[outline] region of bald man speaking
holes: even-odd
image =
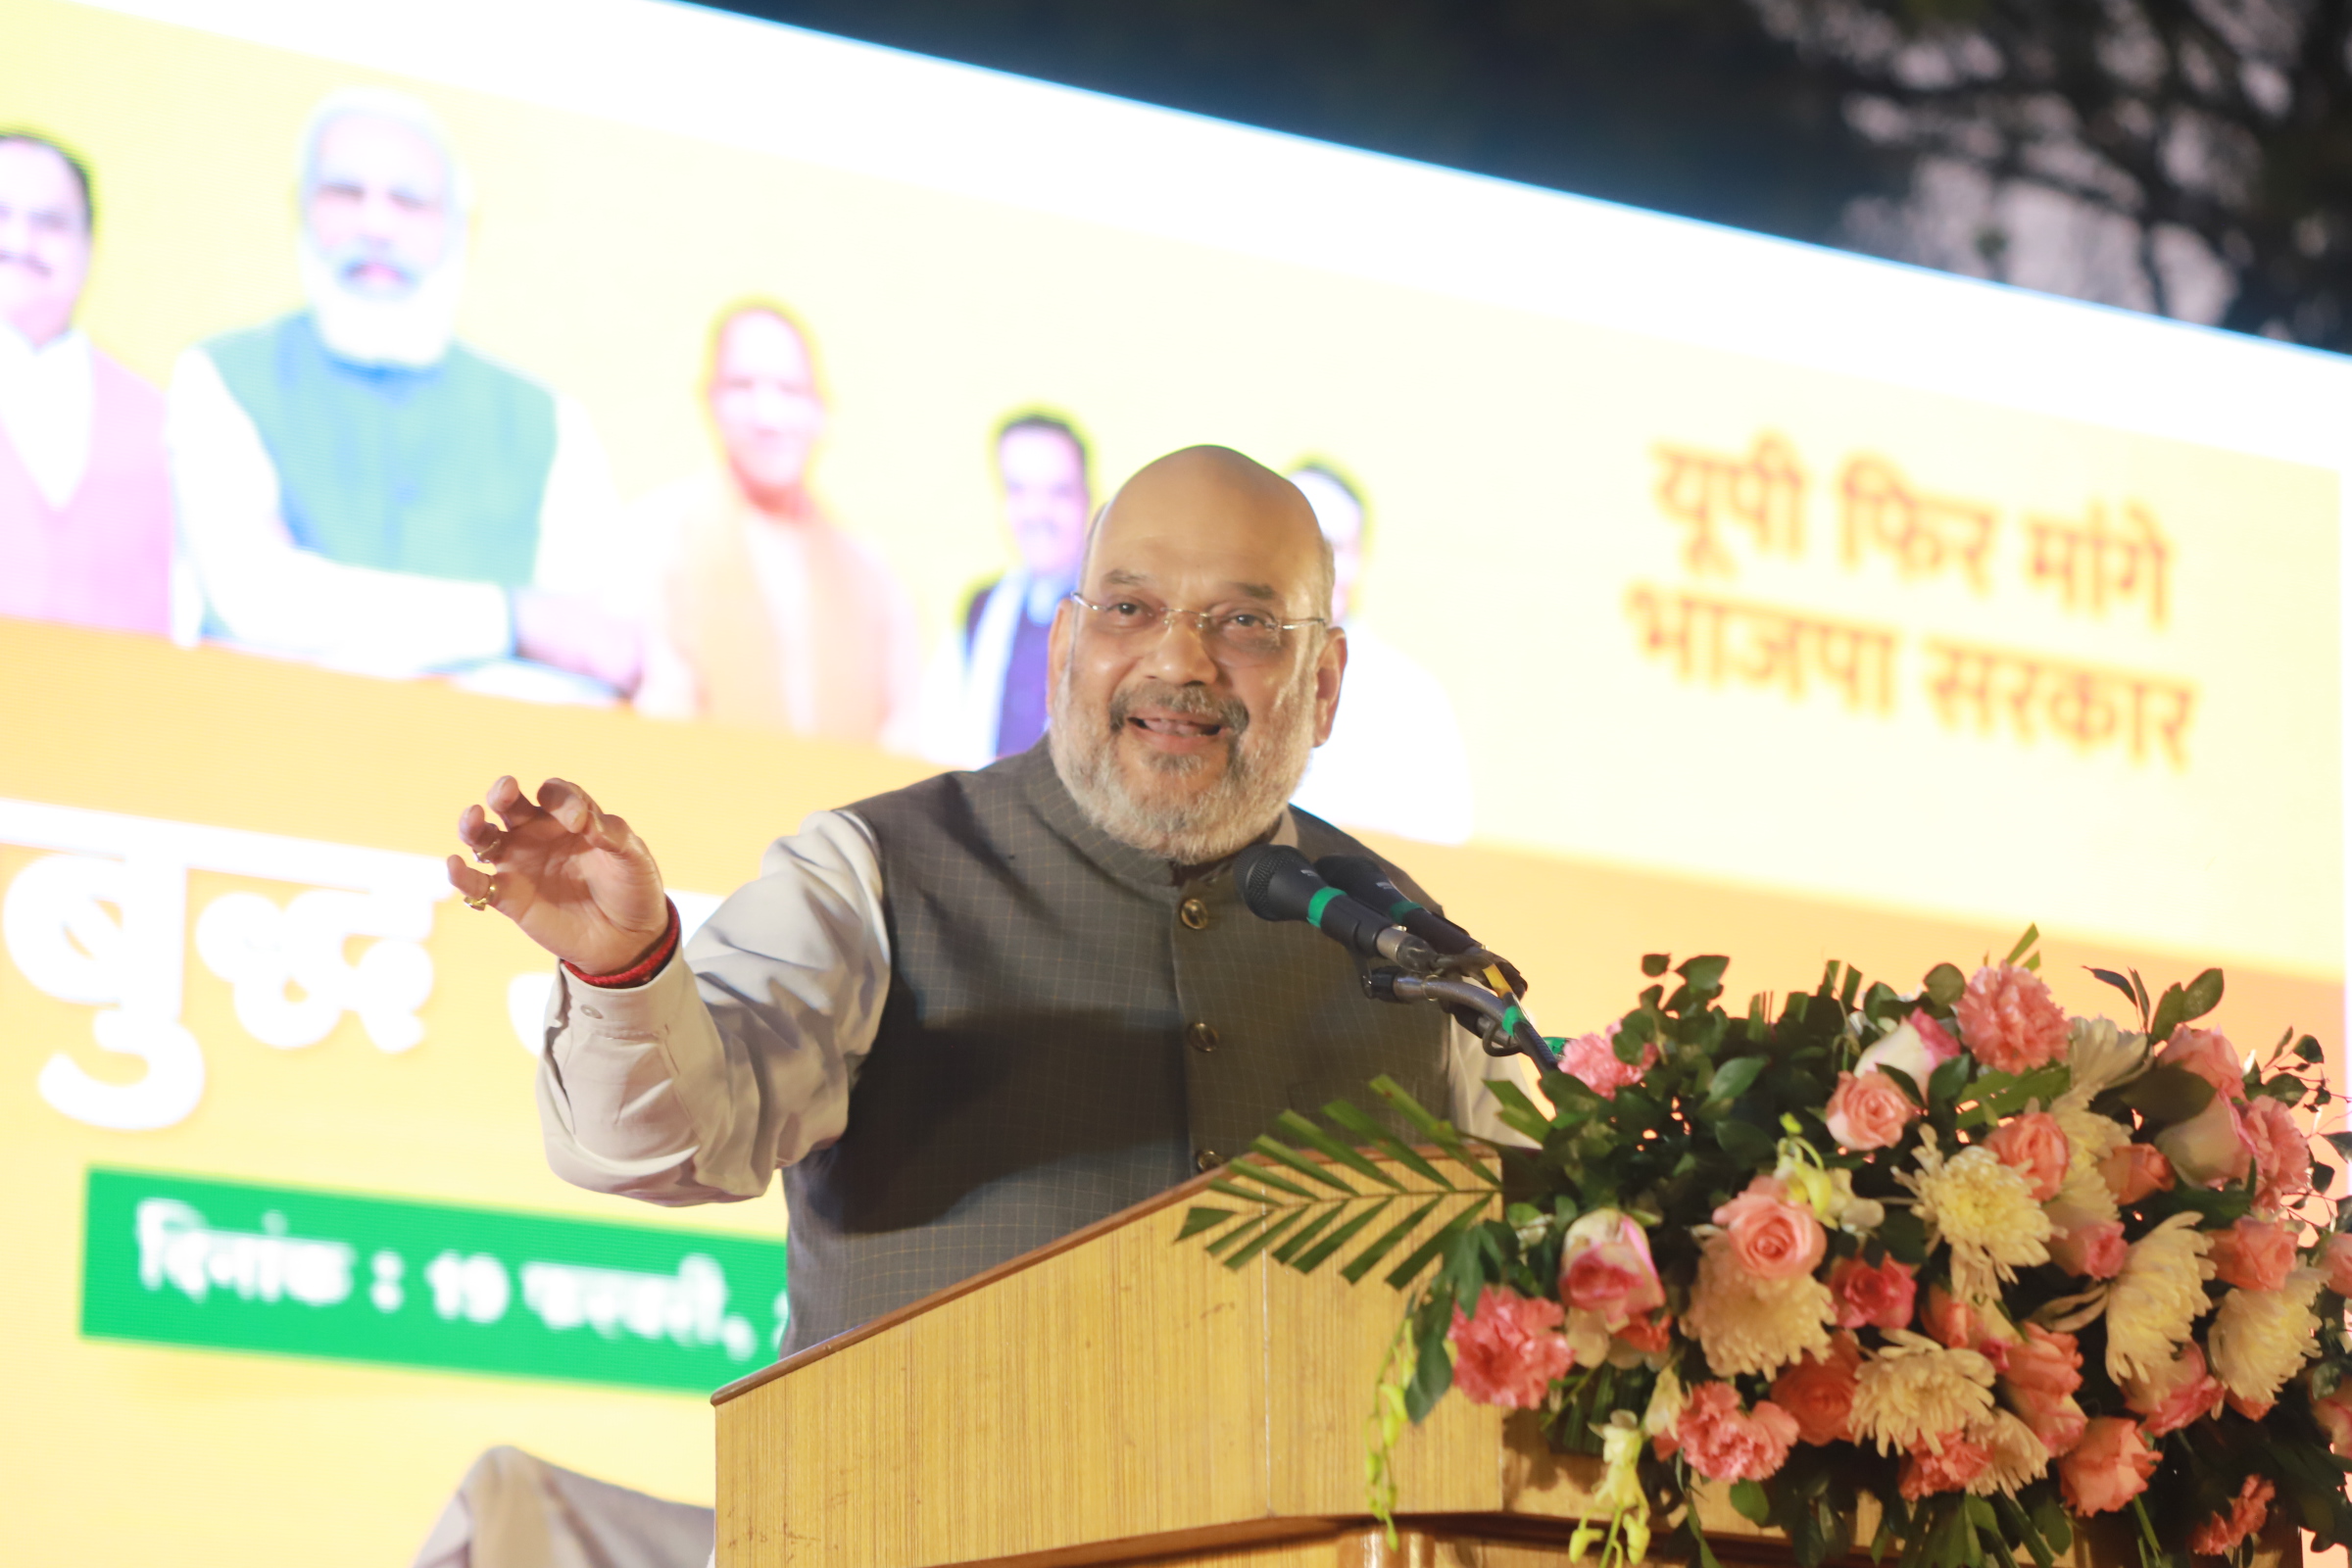
[[[1100,517],[1079,579],[1050,632],[1050,729],[1029,752],[811,816],[680,951],[678,919],[649,846],[573,784],[550,780],[533,803],[508,778],[461,819],[460,836],[485,870],[450,857],[450,879],[476,906],[496,907],[563,961],[538,1081],[550,1163],[574,1184],[668,1205],[756,1199],[781,1169],[790,1206],[790,1354],[1116,1212],[1242,1151],[1285,1108],[1309,1112],[1383,1073],[1475,1125],[1488,1059],[1438,1011],[1366,1003],[1348,954],[1301,924],[1268,925],[1246,912],[1229,870],[1233,856],[1259,840],[1294,844],[1309,857],[1367,851],[1334,828],[1286,805],[1340,703],[1347,644],[1331,625],[1333,557],[1302,495],[1282,477],[1229,449],[1198,446],[1155,461],[1130,479]]]

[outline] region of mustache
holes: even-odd
[[[348,280],[364,266],[378,266],[388,269],[399,276],[403,288],[414,289],[423,276],[423,270],[390,255],[360,245],[348,245],[333,251],[321,251],[320,255],[331,272],[339,281]]]
[[[1218,699],[1200,686],[1174,686],[1149,679],[1114,694],[1109,710],[1111,732],[1121,732],[1139,708],[1152,707],[1189,719],[1214,720],[1237,737],[1249,728],[1250,717],[1248,708],[1237,699]]]

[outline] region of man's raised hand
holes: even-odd
[[[555,778],[544,783],[534,804],[510,775],[494,783],[481,806],[468,807],[459,821],[459,836],[484,872],[454,854],[447,860],[451,883],[467,900],[485,900],[545,949],[588,974],[615,973],[631,966],[657,946],[666,930],[666,905],[662,879],[651,853],[623,819],[603,812],[580,787]]]

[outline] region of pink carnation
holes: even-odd
[[[2328,1237],[2317,1259],[2318,1266],[2326,1272],[2328,1289],[2352,1300],[2352,1234],[2338,1233]]]
[[[2245,1540],[2259,1534],[2267,1523],[2270,1504],[2276,1494],[2275,1484],[2267,1477],[2247,1476],[2227,1513],[2208,1518],[2192,1532],[2189,1544],[2193,1553],[2215,1557],[2232,1552]]]
[[[2100,1173],[2111,1194],[2120,1205],[2133,1204],[2155,1192],[2172,1190],[2176,1182],[2172,1166],[2162,1152],[2149,1144],[2130,1143],[2113,1149],[2101,1162]]]
[[[2127,1378],[2122,1386],[2128,1407],[2142,1419],[2149,1437],[2161,1437],[2217,1414],[2223,1401],[2224,1388],[2209,1372],[2207,1357],[2194,1339],[2184,1342],[2176,1357],[2145,1378]]]
[[[2218,1279],[2245,1290],[2268,1291],[2279,1289],[2296,1263],[2296,1239],[2286,1226],[2249,1216],[2238,1219],[2230,1229],[2209,1234],[2209,1253]]]
[[[1962,1491],[1991,1463],[1989,1449],[1956,1432],[1943,1435],[1934,1449],[1924,1443],[1912,1447],[1901,1471],[1899,1486],[1904,1499],[1914,1502],[1930,1494]]]
[[[1457,1305],[1448,1338],[1458,1352],[1453,1367],[1453,1383],[1474,1402],[1519,1408],[1536,1408],[1542,1404],[1551,1381],[1568,1372],[1574,1356],[1559,1329],[1566,1315],[1560,1303],[1488,1286],[1482,1290],[1474,1316],[1464,1317]]]
[[[2071,1154],[2067,1136],[2054,1115],[2042,1111],[2016,1116],[2001,1124],[1985,1141],[1985,1146],[2003,1163],[2020,1172],[2036,1202],[2046,1202],[2056,1196],[2063,1183]]]
[[[1612,1100],[1618,1089],[1639,1083],[1645,1072],[1659,1062],[1659,1052],[1654,1042],[1644,1042],[1639,1063],[1625,1063],[1616,1054],[1613,1043],[1621,1030],[1622,1022],[1612,1022],[1605,1030],[1577,1037],[1564,1043],[1559,1052],[1560,1069],[1577,1078],[1601,1097]]]
[[[1811,1208],[1786,1201],[1786,1186],[1774,1178],[1758,1176],[1741,1195],[1714,1210],[1713,1222],[1727,1230],[1733,1256],[1747,1275],[1760,1279],[1782,1279],[1811,1273],[1826,1251],[1826,1233]]]
[[[2156,1059],[2162,1064],[2180,1066],[2213,1085],[2217,1092],[2237,1102],[2246,1100],[2243,1061],[2233,1045],[2221,1032],[2181,1027],[2176,1028]]]
[[[2023,1342],[2009,1347],[2000,1386],[2010,1405],[2033,1430],[2053,1456],[2064,1455],[2078,1445],[2085,1430],[2086,1416],[2074,1396],[2082,1384],[2082,1360],[2074,1335],[2049,1331],[2032,1323],[2025,1325]]]
[[[2146,1443],[2137,1424],[2126,1418],[2102,1417],[2090,1421],[2081,1442],[2059,1463],[2060,1481],[2068,1508],[2079,1517],[2114,1511],[2144,1491],[2148,1479],[2160,1461],[2160,1453]]]
[[[1780,1372],[1771,1389],[1772,1401],[1788,1412],[1796,1423],[1801,1441],[1814,1446],[1852,1441],[1851,1408],[1858,1385],[1861,1350],[1854,1334],[1840,1332],[1833,1336],[1831,1352],[1826,1359],[1809,1353]]]
[[[1728,1382],[1708,1382],[1692,1390],[1676,1425],[1676,1435],[1693,1469],[1705,1478],[1719,1481],[1767,1480],[1780,1470],[1799,1434],[1796,1420],[1771,1400],[1759,1400],[1751,1411],[1741,1411],[1739,1394]]]
[[[1886,1073],[1872,1070],[1859,1073],[1839,1072],[1838,1084],[1826,1107],[1825,1117],[1829,1132],[1842,1148],[1855,1151],[1889,1148],[1899,1142],[1918,1109],[1906,1093]]]
[[[2096,1279],[2112,1279],[2120,1272],[2130,1252],[2120,1220],[2088,1223],[2053,1235],[2047,1244],[2052,1261],[2069,1274]]]
[[[1966,1046],[1979,1061],[1997,1071],[2021,1075],[2064,1057],[2069,1042],[2069,1023],[2044,983],[2033,972],[2012,964],[1981,967],[1970,980],[1954,1010]]]
[[[2311,1191],[2312,1155],[2307,1134],[2288,1105],[2267,1095],[2252,1098],[2243,1108],[2241,1129],[2251,1150],[2258,1181],[2257,1205],[2275,1211]]]
[[[1859,1257],[1844,1258],[1833,1265],[1827,1283],[1838,1304],[1838,1325],[1843,1328],[1875,1327],[1886,1330],[1905,1329],[1910,1325],[1916,1298],[1915,1268],[1888,1256],[1875,1269]]]

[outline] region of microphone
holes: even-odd
[[[1297,849],[1263,843],[1244,851],[1235,863],[1236,880],[1247,907],[1261,918],[1272,922],[1304,921],[1360,955],[1414,970],[1433,970],[1443,963],[1440,955],[1429,943],[1331,885]]]
[[[1464,928],[1421,905],[1399,889],[1375,860],[1362,856],[1333,855],[1317,859],[1315,867],[1325,880],[1350,897],[1405,927],[1440,953],[1454,957],[1468,956],[1480,967],[1500,970],[1500,989],[1507,988],[1513,996],[1524,996],[1528,986],[1516,966],[1485,948]]]

